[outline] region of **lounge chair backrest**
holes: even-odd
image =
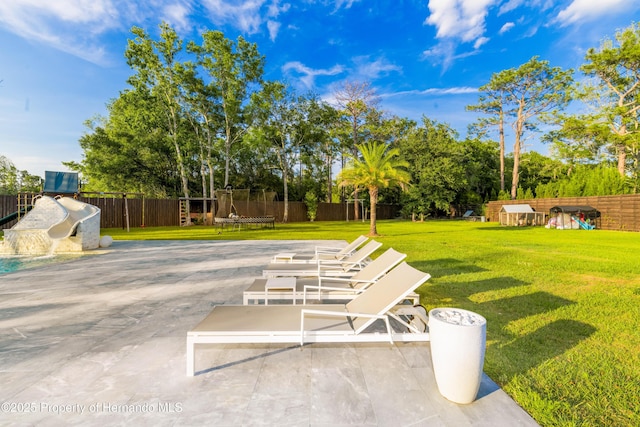
[[[349,255],[368,239],[369,238],[363,235],[361,235],[353,241],[338,252],[336,253],[336,257],[337,259],[341,259],[341,257],[347,256]]]
[[[377,258],[368,264],[361,270],[356,273],[352,278],[353,279],[352,286],[357,289],[369,287],[370,283],[365,282],[378,280],[378,279],[406,257],[406,254],[401,253],[391,248],[390,248]]]
[[[382,246],[382,243],[372,240],[365,245],[360,249],[350,256],[341,261],[343,264],[346,270],[352,269],[353,265],[362,263],[368,257],[379,248]]]
[[[361,313],[382,315],[387,313],[390,309],[399,303],[410,293],[430,278],[430,275],[414,268],[410,266],[404,261],[373,284],[365,291],[346,304],[347,311],[351,313]],[[360,333],[375,321],[375,319],[354,316],[352,319],[354,329],[356,334]]]

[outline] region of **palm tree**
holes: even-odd
[[[379,189],[397,185],[404,189],[410,181],[410,174],[404,168],[408,166],[408,162],[396,158],[400,153],[397,148],[390,148],[386,143],[371,142],[364,144],[359,144],[358,149],[362,158],[352,156],[347,165],[337,176],[339,186],[351,185],[357,188],[368,188],[371,207],[369,236],[377,236],[376,217],[376,207]]]

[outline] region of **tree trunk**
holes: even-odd
[[[208,207],[207,192],[207,181],[206,164],[204,160],[201,163],[201,176],[202,186],[203,208],[203,224],[209,224],[208,217],[208,212],[207,205]]]
[[[210,205],[211,205],[212,217],[212,222],[215,215],[215,196],[214,175],[214,171],[212,163],[210,153],[207,160],[207,163],[209,171],[209,184],[211,200]]]
[[[326,163],[327,169],[327,203],[332,203],[333,198],[332,197],[333,188],[332,177],[332,170],[331,166],[332,162],[332,157],[328,155],[327,156],[327,165]]]
[[[358,152],[357,143],[357,119],[354,115],[352,128],[353,134],[353,156],[357,159]],[[354,220],[356,221],[360,219],[359,206],[358,195],[358,191],[357,186],[354,190]]]
[[[503,191],[505,190],[505,144],[504,121],[504,114],[502,110],[500,110],[499,121],[499,145],[500,155],[499,153],[500,159],[500,190]]]
[[[358,190],[356,187],[354,190],[354,220],[356,221],[360,219],[358,194]]]
[[[523,113],[524,107],[524,100],[521,100],[517,115],[516,124],[514,149],[513,153],[514,161],[512,178],[511,193],[511,199],[515,200],[517,196],[517,190],[519,182],[519,165],[521,149],[521,140],[524,127],[525,118]]]
[[[617,146],[618,156],[618,163],[617,167],[618,171],[623,178],[625,176],[626,166],[626,153],[627,155],[626,147],[624,144],[620,144]]]
[[[229,184],[230,155],[232,141],[231,126],[226,102],[223,101],[223,107],[225,122],[225,164],[224,185],[225,189]]]
[[[287,224],[288,220],[288,212],[289,208],[288,199],[288,188],[287,179],[288,177],[286,172],[283,172],[283,178],[284,184],[283,182],[284,202],[284,209],[282,222]]]
[[[514,145],[514,149],[513,156],[514,161],[512,177],[511,194],[511,199],[515,200],[517,196],[517,192],[519,177],[519,168],[520,146],[520,137],[516,134],[516,141]]]
[[[285,154],[279,153],[278,156],[282,171],[283,181],[284,208],[282,223],[288,223],[288,212],[289,208],[288,197],[288,162]]]
[[[206,164],[208,169],[209,179],[209,188],[211,212],[211,224],[214,225],[215,209],[215,196],[214,173],[214,169],[212,159],[212,148],[211,133],[208,127],[209,122],[206,116],[207,115],[203,115],[206,124],[207,144],[207,149]]]
[[[229,180],[230,158],[230,145],[231,145],[229,132],[227,132],[227,134],[225,144],[225,166],[224,185],[225,189],[229,184]]]
[[[376,219],[377,215],[376,211],[378,194],[378,187],[371,187],[369,190],[371,208],[370,215],[370,227],[369,236],[373,237],[378,236],[377,229]]]
[[[176,152],[176,158],[180,175],[183,193],[186,200],[185,206],[186,210],[185,214],[186,216],[185,221],[185,225],[191,225],[190,206],[188,182],[184,165],[183,157],[181,151],[178,140],[178,129],[176,117],[176,114],[173,110],[169,112],[170,116],[170,122],[172,138]]]

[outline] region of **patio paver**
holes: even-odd
[[[0,401],[0,422],[21,425],[109,425],[120,424],[166,426],[208,425],[225,426],[280,425],[307,426],[538,426],[536,422],[485,375],[478,400],[468,405],[456,405],[439,396],[433,375],[428,343],[388,344],[311,344],[301,348],[288,345],[236,345],[210,346],[197,350],[196,377],[185,376],[186,332],[199,322],[216,304],[242,304],[242,292],[277,252],[307,252],[321,241],[116,241],[110,248],[91,252],[76,260],[35,269],[0,275]]]

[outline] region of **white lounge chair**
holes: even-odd
[[[429,335],[427,331],[417,329],[404,319],[396,310],[402,313],[403,306],[395,307],[410,293],[430,278],[430,275],[414,268],[403,262],[352,300],[345,304],[281,305],[266,306],[262,305],[227,305],[215,306],[208,316],[187,333],[187,376],[193,376],[195,372],[195,348],[200,344],[245,343],[297,343],[302,344],[316,342],[336,343],[343,342],[360,342],[429,341]],[[377,320],[383,321],[384,331],[366,331]],[[392,329],[390,318],[397,320],[403,330]]]
[[[309,299],[324,300],[350,300],[363,291],[406,257],[406,255],[390,248],[351,277],[321,276],[317,278],[289,278],[293,281],[291,288],[278,287],[277,283],[270,283],[274,279],[266,278],[255,279],[251,286],[243,292],[243,304],[256,303],[263,300],[266,305],[271,300],[282,300],[291,301],[295,304],[298,300],[304,303]],[[411,295],[415,304],[419,303],[419,298],[416,293]]]
[[[289,252],[279,253],[273,256],[273,263],[283,262],[288,263],[315,263],[315,261],[319,259],[340,261],[353,254],[357,249],[361,245],[368,240],[368,237],[361,235],[350,243],[343,247],[337,247],[318,245],[315,248],[313,254],[301,254]]]
[[[308,264],[292,263],[270,263],[263,271],[263,277],[288,277],[292,276],[299,277],[316,277],[323,275],[345,276],[354,274],[368,263],[370,255],[383,245],[373,239],[351,255],[340,261],[336,260],[324,260],[320,259]]]

